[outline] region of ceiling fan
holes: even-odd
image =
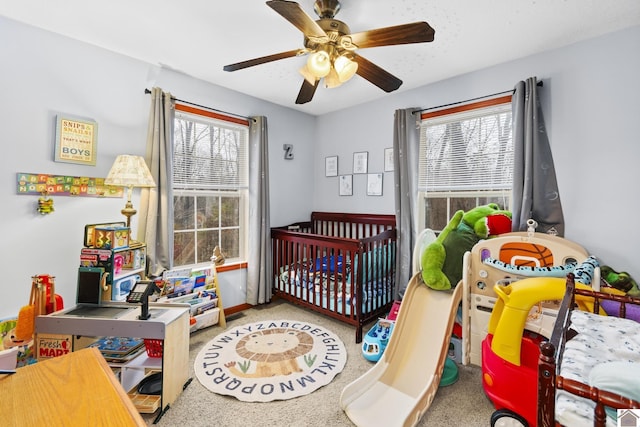
[[[304,33],[304,48],[287,51],[223,66],[223,71],[234,71],[282,59],[309,54],[308,62],[299,70],[304,77],[302,85],[296,100],[296,104],[303,104],[312,100],[321,78],[327,88],[337,87],[357,74],[386,92],[394,91],[401,86],[403,81],[356,53],[357,49],[394,45],[428,42],[434,41],[435,30],[426,22],[418,22],[360,32],[352,34],[345,23],[334,18],[340,8],[340,2],[336,0],[315,0],[314,10],[320,19],[314,21],[296,2],[283,0],[272,0],[265,3]]]

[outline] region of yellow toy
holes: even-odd
[[[517,366],[521,364],[520,355],[522,338],[528,316],[533,306],[542,301],[555,300],[561,300],[565,294],[566,286],[566,278],[534,277],[521,280],[505,285],[494,285],[494,291],[499,297],[495,305],[488,324],[488,333],[493,335],[491,350],[501,358]],[[581,310],[593,312],[593,298],[576,295],[576,302]],[[576,289],[593,289],[581,283],[576,283]],[[607,315],[601,308],[600,314]]]

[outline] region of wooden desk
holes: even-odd
[[[45,426],[49,427],[79,425],[104,426],[147,426],[144,421],[98,350],[94,348],[88,348],[17,369],[17,373],[10,375],[0,375],[0,411],[3,425],[16,426]]]

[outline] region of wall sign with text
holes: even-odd
[[[97,155],[97,136],[98,126],[97,122],[66,115],[58,115],[56,121],[55,162],[61,162],[74,163],[95,166]]]

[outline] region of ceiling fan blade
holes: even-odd
[[[319,84],[320,79],[316,79],[315,84],[311,84],[305,79],[303,79],[303,83],[300,90],[297,98],[295,102],[297,104],[302,104],[307,103],[311,101]]]
[[[328,42],[328,38],[325,32],[309,15],[302,10],[298,3],[292,1],[278,0],[266,1],[266,4],[286,19],[300,30],[307,37],[313,37],[326,39]]]
[[[301,49],[297,49],[261,57],[232,64],[226,65],[223,68],[224,71],[229,71],[229,72],[238,70],[270,62],[295,56],[296,56],[305,52]]]
[[[427,22],[416,22],[395,26],[382,28],[351,34],[351,41],[359,48],[368,48],[373,47],[406,44],[426,42],[430,42],[434,40],[435,31]]]
[[[398,89],[402,85],[402,81],[393,75],[371,62],[361,56],[354,54],[355,60],[358,64],[358,68],[356,73],[378,87],[386,92],[391,92]]]

